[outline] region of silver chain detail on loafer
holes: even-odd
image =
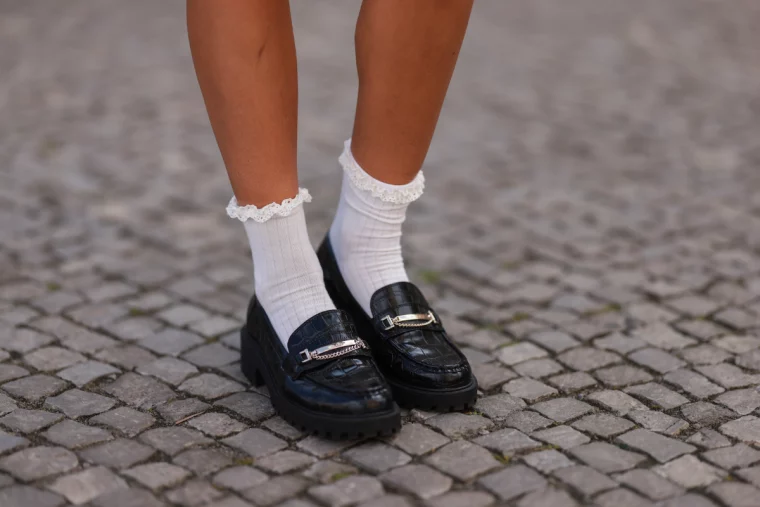
[[[363,349],[368,349],[369,347],[361,338],[346,340],[330,344],[311,351],[307,349],[300,351],[299,354],[302,364],[313,360],[321,360],[330,359],[341,356],[356,350]],[[336,352],[329,352],[334,350]]]
[[[384,325],[384,330],[389,330],[396,326],[401,327],[413,328],[416,327],[422,327],[436,322],[436,318],[432,311],[429,311],[425,314],[406,314],[393,317],[389,316],[382,317],[381,321]],[[425,321],[423,322],[407,322],[409,321]]]

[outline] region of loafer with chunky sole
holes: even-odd
[[[280,342],[264,310],[254,297],[249,305],[247,321],[241,332],[241,368],[246,377],[256,386],[267,385],[272,404],[279,415],[295,427],[305,432],[331,439],[351,439],[389,435],[399,431],[401,423],[400,409],[394,401],[389,386],[380,373],[366,342],[358,337],[350,316],[340,310],[331,310],[319,313],[302,324],[289,338],[287,350]]]
[[[327,290],[337,307],[346,311],[351,315],[361,337],[368,342],[381,371],[392,388],[394,397],[398,404],[405,407],[439,411],[453,411],[466,409],[473,406],[476,400],[478,385],[465,356],[449,339],[438,315],[429,305],[423,294],[414,284],[407,282],[394,283],[377,290],[371,298],[372,317],[367,315],[351,294],[342,277],[327,236],[318,250],[318,256],[323,269]]]

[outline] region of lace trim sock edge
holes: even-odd
[[[306,202],[311,202],[312,198],[309,192],[306,188],[299,188],[297,195],[292,198],[286,198],[280,203],[273,202],[263,207],[259,208],[253,205],[239,205],[235,196],[233,195],[226,209],[227,214],[230,218],[237,219],[244,222],[250,219],[260,223],[266,222],[276,215],[284,217],[289,215],[299,206]]]
[[[421,170],[410,183],[402,185],[393,185],[377,180],[363,170],[354,158],[351,152],[351,139],[347,139],[344,144],[344,150],[339,158],[340,164],[354,186],[360,190],[367,191],[373,196],[385,202],[404,204],[410,203],[418,199],[422,194],[424,190],[424,176]]]

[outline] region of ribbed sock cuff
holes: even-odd
[[[339,159],[340,164],[345,172],[349,177],[350,181],[355,188],[369,193],[382,201],[400,204],[407,204],[416,200],[421,196],[424,190],[424,176],[421,170],[410,183],[402,185],[394,185],[377,180],[363,170],[353,157],[351,150],[351,139],[345,141],[344,146],[344,150]]]

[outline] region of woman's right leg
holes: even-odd
[[[197,75],[211,122],[236,198],[227,209],[230,215],[243,221],[250,242],[254,264],[255,293],[284,345],[298,326],[314,315],[335,308],[324,288],[321,269],[308,236],[301,202],[309,200],[307,191],[298,189],[296,154],[297,150],[297,114],[298,100],[296,55],[289,3],[281,0],[187,0],[187,11],[189,40]]]
[[[253,255],[255,292],[241,336],[241,370],[256,386],[266,382],[273,406],[282,417],[303,431],[333,438],[357,438],[389,434],[400,429],[400,411],[365,344],[355,333],[353,322],[345,313],[337,311],[325,288],[322,269],[308,237],[302,203],[309,200],[307,192],[297,186],[296,154],[297,94],[296,58],[288,0],[188,0],[188,27],[194,62],[209,115],[238,202],[233,198],[227,210],[230,216],[243,220]],[[277,346],[278,338],[285,348]]]

